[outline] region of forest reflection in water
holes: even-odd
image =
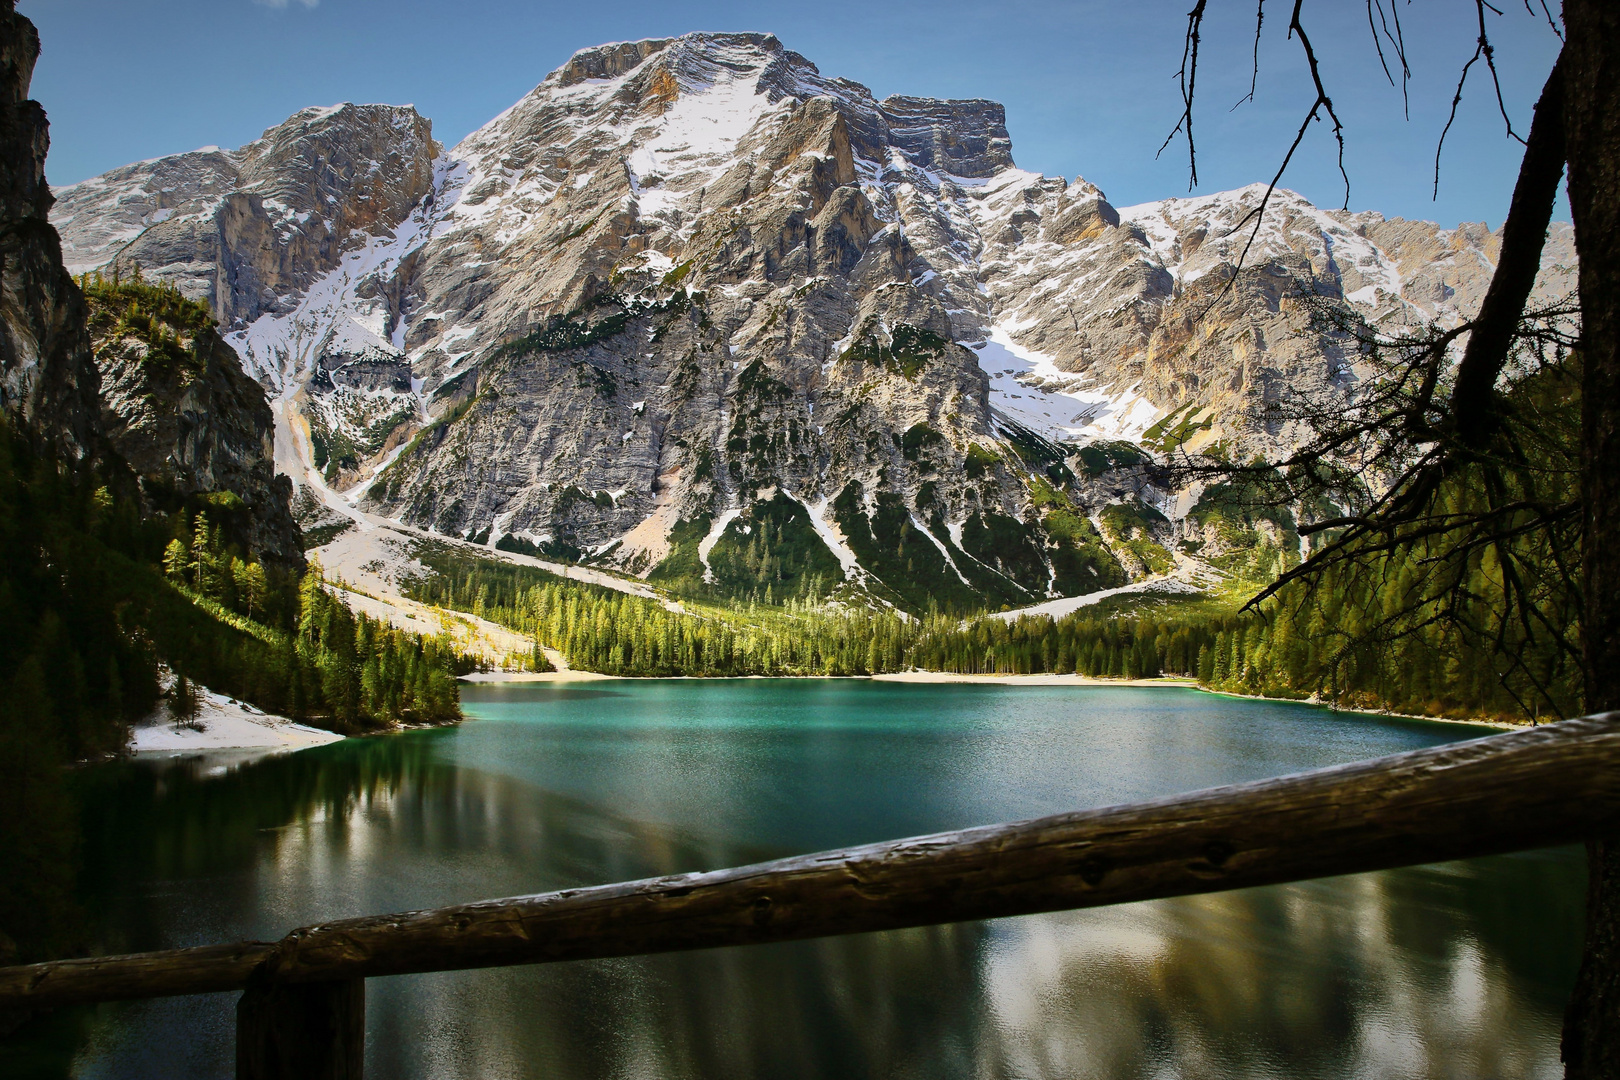
[[[1559,1015],[1578,954],[1583,865],[1568,849],[1104,909],[768,946],[546,966],[376,979],[368,984],[368,1074],[377,1077],[1525,1077],[1556,1076]],[[109,952],[266,937],[324,918],[421,907],[750,862],[804,849],[794,813],[826,815],[793,795],[792,780],[816,753],[841,762],[854,791],[883,776],[904,813],[842,799],[860,819],[844,842],[859,842],[889,817],[917,832],[918,816],[957,826],[930,782],[867,745],[888,723],[834,736],[764,735],[750,726],[652,736],[639,727],[636,758],[682,762],[667,792],[645,774],[612,785],[618,744],[594,727],[612,699],[538,697],[550,711],[532,727],[497,720],[237,764],[215,758],[133,763],[85,773],[87,902]],[[232,996],[215,996],[83,1009],[62,1076],[230,1076]],[[725,776],[728,799],[783,804],[730,831],[684,807],[721,766],[765,773],[757,788]],[[1472,733],[1394,731],[1388,750]],[[1008,751],[1006,724],[960,729],[965,741],[993,730],[1000,762]],[[1052,757],[1049,734],[1031,722],[1032,761]],[[955,753],[935,722],[927,734],[942,760]],[[542,770],[519,751],[538,738],[546,745]],[[1007,818],[1041,808],[1007,796]],[[983,790],[967,813],[984,814]]]

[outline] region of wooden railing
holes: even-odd
[[[1138,803],[846,849],[741,867],[490,901],[432,910],[342,920],[296,929],[277,942],[253,942],[0,968],[0,1009],[239,990],[236,1075],[242,1078],[359,1078],[364,1038],[364,980],[369,977],[744,945],[1098,906],[1262,885],[1565,844],[1620,830],[1620,713],[1611,713],[1327,769]]]

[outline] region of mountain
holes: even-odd
[[[1275,452],[1296,434],[1257,422],[1257,407],[1293,392],[1344,393],[1358,377],[1354,342],[1317,325],[1302,291],[1382,326],[1454,324],[1474,309],[1489,280],[1500,237],[1480,224],[1456,228],[1319,209],[1289,191],[1276,192],[1240,274],[1231,281],[1264,187],[1116,208],[1095,185],[1018,170],[998,103],[874,96],[761,34],[695,34],[584,49],[492,122],[445,151],[413,108],[362,104],[303,110],[239,151],[204,150],[129,166],[59,191],[54,219],[73,268],[140,271],[210,305],[246,367],[273,395],[286,446],[302,443],[325,482],[371,513],[509,550],[599,561],[685,592],[771,599],[855,591],[914,610],[1024,604],[1093,591],[1240,548],[1290,545],[1291,517],[1218,529],[1203,491],[1166,491],[1145,466],[1174,446]],[[1558,225],[1546,250],[1541,295],[1573,290],[1572,235]]]

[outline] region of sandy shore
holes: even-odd
[[[461,676],[461,681],[473,683],[552,683],[621,679],[625,677],[570,669],[557,671],[545,672],[494,672],[474,673]]]
[[[1132,680],[1095,678],[1069,674],[1010,675],[974,674],[922,671],[909,671],[871,676],[787,676],[783,678],[858,678],[876,681],[907,683],[971,683],[1014,686],[1192,687],[1196,684],[1190,680],[1157,678]],[[570,669],[543,673],[523,672],[491,672],[470,674],[462,677],[462,681],[478,683],[540,683],[619,679],[628,678]],[[775,678],[770,676],[749,676],[748,678]]]
[[[1072,674],[1034,674],[1030,675],[994,674],[965,674],[929,671],[909,671],[871,676],[874,681],[910,683],[970,683],[1017,686],[1159,687],[1196,688],[1193,680],[1158,678],[1129,680],[1125,679],[1096,678]]]
[[[292,750],[338,741],[344,736],[296,723],[283,717],[268,714],[210,691],[202,691],[198,716],[193,726],[177,727],[162,708],[133,728],[131,748],[136,753],[168,753],[200,750],[243,749]]]

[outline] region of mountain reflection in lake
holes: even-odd
[[[750,862],[791,853],[1157,795],[1471,737],[1482,732],[1166,690],[994,688],[757,681],[613,683],[609,689],[469,688],[462,728],[343,743],[250,763],[205,759],[129,763],[86,771],[86,902],[108,952],[275,936],[307,922]],[[1578,956],[1583,868],[1577,852],[1562,850],[1104,909],[778,945],[573,964],[376,979],[368,984],[368,1076],[437,1078],[560,1077],[1556,1077],[1559,1016]],[[3,1051],[58,1059],[25,1074],[94,1077],[231,1076],[232,995],[86,1009]]]

